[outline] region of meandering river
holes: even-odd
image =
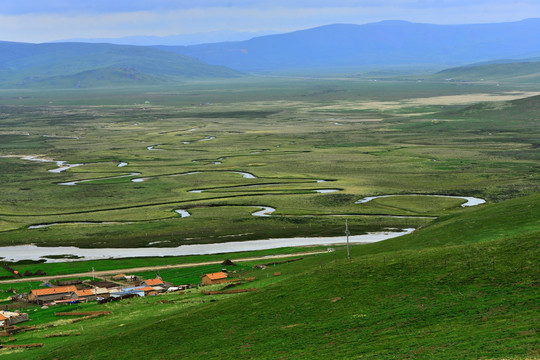
[[[79,257],[79,260],[84,260],[114,258],[142,257],[177,256],[211,254],[262,250],[286,247],[341,244],[346,242],[345,235],[337,237],[313,237],[291,238],[243,241],[209,244],[183,245],[178,247],[164,248],[149,247],[145,248],[105,248],[85,249],[74,247],[40,247],[33,245],[10,246],[0,248],[1,255],[6,261],[39,260],[47,256],[71,255]],[[377,242],[408,234],[415,230],[410,228],[399,231],[389,231],[373,232],[362,235],[349,236],[349,242],[356,244],[364,244]],[[47,259],[48,262],[56,262],[73,261],[72,259]]]
[[[366,197],[355,202],[357,204],[367,203],[368,202],[378,198],[382,198],[402,196],[417,196],[436,197],[440,197],[461,199],[466,201],[460,206],[465,207],[475,206],[477,205],[484,204],[486,201],[483,199],[472,197],[457,196],[441,195],[414,194],[400,194],[398,195],[385,195],[369,197]]]
[[[24,160],[32,161],[36,162],[55,163],[59,168],[47,170],[53,173],[58,173],[66,171],[72,168],[84,165],[85,164],[68,164],[66,161],[49,159],[47,158],[43,158],[36,156],[13,155],[6,155],[1,157],[7,158],[11,157],[20,158]]]

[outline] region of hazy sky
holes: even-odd
[[[527,18],[540,17],[540,1],[535,0],[326,0],[41,0],[0,0],[0,41],[41,42],[73,38],[111,38],[138,35],[161,36],[219,31],[260,32],[285,32],[334,23],[362,24],[384,20],[401,20],[437,24],[455,24],[518,21]]]

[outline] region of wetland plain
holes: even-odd
[[[342,236],[345,215],[354,234],[391,229],[420,228],[441,215],[462,211],[463,197],[475,197],[494,202],[538,191],[537,152],[532,150],[538,130],[526,114],[508,122],[503,113],[516,107],[515,102],[537,94],[517,86],[465,85],[442,82],[365,81],[345,79],[250,79],[221,82],[193,82],[165,88],[118,89],[44,92],[26,89],[24,97],[0,92],[0,246],[24,245],[117,248],[144,247],[156,242],[164,247],[193,244],[277,238]],[[254,213],[254,209],[274,209],[269,217],[267,211]],[[416,195],[443,195],[447,197],[428,197]],[[371,196],[372,202],[358,201]],[[390,194],[403,196],[377,197]]]
[[[209,295],[198,289],[105,304],[87,303],[63,306],[80,311],[110,310],[111,316],[74,324],[54,318],[59,306],[44,309],[35,305],[22,310],[29,313],[36,330],[15,335],[15,344],[43,343],[44,347],[26,350],[2,349],[0,356],[11,359],[81,358],[91,353],[95,358],[179,358],[229,358],[322,357],[390,359],[401,358],[534,358],[538,352],[535,326],[538,268],[539,147],[538,115],[540,98],[528,88],[517,85],[461,84],[440,82],[257,78],[223,82],[194,82],[161,88],[0,92],[0,255],[21,273],[44,271],[51,277],[93,273],[92,269],[111,273],[132,270],[143,279],[159,276],[175,284],[198,284],[203,274],[222,270],[224,258],[258,257],[229,268],[235,279],[254,279],[234,286],[259,290],[243,294]],[[16,279],[5,269],[0,291],[26,292],[41,285],[30,277]],[[261,270],[266,255],[283,255],[300,261],[280,263]],[[344,250],[346,220],[352,242],[375,242],[351,247],[350,260]],[[159,351],[144,346],[150,339]],[[56,337],[75,332],[82,336]]]

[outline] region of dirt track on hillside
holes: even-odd
[[[202,266],[222,263],[225,259],[221,260],[211,261],[197,263],[175,264],[130,268],[101,271],[77,273],[60,275],[43,276],[35,277],[24,277],[19,279],[1,280],[0,284],[9,283],[16,283],[34,281],[45,281],[55,279],[59,279],[83,277],[89,277],[93,276],[98,277],[123,273],[133,273],[147,271],[154,271],[166,269],[183,268]],[[326,253],[326,251],[315,251],[311,252],[305,252],[289,254],[283,254],[266,256],[232,259],[231,260],[235,262],[242,262],[263,260],[281,258],[303,256]]]

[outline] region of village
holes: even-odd
[[[189,290],[190,294],[209,295],[234,294],[254,291],[258,288],[247,288],[240,285],[255,281],[257,277],[247,276],[242,270],[227,270],[238,265],[228,259],[218,264],[222,266],[221,271],[205,273],[201,276],[198,283],[175,284],[162,278],[158,271],[153,278],[145,279],[138,275],[121,273],[107,276],[94,277],[90,279],[76,278],[49,278],[43,281],[38,288],[34,288],[26,292],[19,292],[13,291],[9,299],[11,305],[16,306],[8,311],[8,305],[0,305],[5,306],[5,310],[0,310],[0,337],[11,337],[16,333],[35,330],[35,326],[26,326],[20,323],[31,321],[36,311],[56,308],[54,316],[84,316],[80,319],[88,319],[110,314],[110,311],[76,311],[86,309],[80,305],[93,303],[98,305],[136,298],[155,297],[164,294],[175,294],[184,295]],[[267,263],[253,265],[252,270],[263,270],[271,266],[302,260],[304,258],[293,258]],[[8,268],[15,278],[23,278],[30,277],[28,273],[21,275],[16,270]],[[277,277],[281,276],[281,272],[270,271],[267,276]],[[0,342],[0,348],[11,347],[16,345],[5,345]]]
[[[117,274],[113,276],[108,280],[101,279],[87,280],[78,279],[49,281],[43,283],[44,288],[32,289],[29,293],[15,294],[11,297],[11,302],[24,303],[31,305],[39,305],[42,309],[67,304],[85,303],[94,301],[100,304],[136,297],[156,296],[163,293],[181,292],[198,285],[202,286],[228,283],[232,284],[241,282],[242,279],[230,278],[226,268],[221,271],[203,275],[200,284],[184,284],[178,285],[165,281],[157,274],[155,278],[149,279],[141,279],[135,275]],[[29,314],[17,311],[0,310],[0,328],[5,328],[30,320]]]

